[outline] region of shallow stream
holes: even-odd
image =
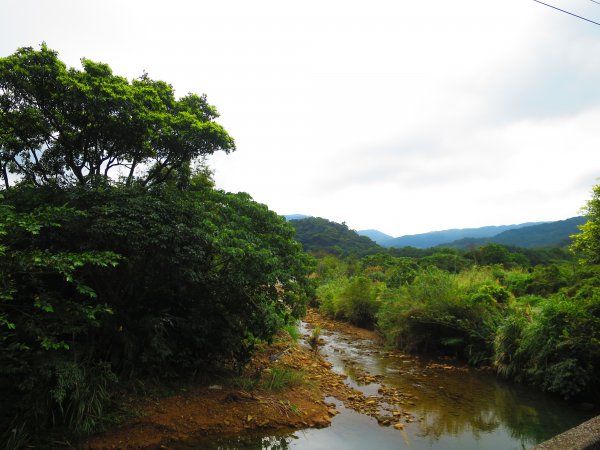
[[[340,413],[334,417],[331,426],[323,429],[310,429],[277,436],[242,436],[200,443],[189,447],[211,450],[281,450],[288,449],[311,450],[366,450],[411,449],[468,450],[481,449],[516,450],[527,449],[592,417],[594,412],[584,411],[576,406],[543,394],[525,386],[504,382],[494,377],[466,367],[460,367],[438,360],[431,360],[385,351],[371,341],[358,339],[341,333],[322,330],[324,343],[320,352],[333,366],[333,371],[347,375],[345,383],[369,395],[378,395],[379,383],[362,384],[357,381],[359,374],[383,375],[382,383],[415,397],[405,408],[417,419],[406,425],[403,431],[379,425],[376,419],[345,408],[342,403],[332,398],[326,399],[335,402]]]

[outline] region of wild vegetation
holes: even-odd
[[[357,259],[329,255],[319,259],[316,272],[318,283],[316,305],[329,316],[379,330],[390,344],[405,351],[457,356],[475,365],[492,367],[501,376],[532,384],[544,390],[569,398],[600,398],[600,273],[597,229],[600,222],[599,204],[600,188],[595,187],[593,198],[586,208],[588,220],[581,233],[574,237],[573,253],[565,249],[521,249],[492,243],[466,251],[454,249],[393,249]]]
[[[300,316],[311,293],[311,259],[293,239],[293,228],[265,206],[255,202],[246,194],[232,194],[215,189],[200,157],[218,150],[233,151],[234,143],[225,130],[213,121],[219,114],[203,97],[192,94],[177,100],[170,85],[144,76],[131,82],[113,75],[108,65],[83,60],[83,70],[67,69],[54,52],[43,45],[39,51],[27,47],[0,61],[0,160],[4,184],[0,197],[0,444],[11,449],[47,439],[50,433],[73,438],[91,431],[101,423],[115,391],[134,381],[187,378],[207,379],[212,371],[242,367],[257,341],[268,341],[278,329]]]
[[[351,230],[344,224],[339,224],[322,218],[314,217],[308,217],[302,219],[289,221],[296,230],[296,239],[302,244],[305,251],[318,255],[332,254],[344,257],[355,256],[363,256],[367,254],[375,253],[383,249],[370,239],[364,236],[360,236],[355,232]]]
[[[525,249],[492,243],[467,249],[384,249],[342,225],[313,217],[289,223],[244,193],[234,194],[216,189],[202,158],[217,151],[235,151],[234,141],[216,121],[218,114],[205,97],[192,94],[177,99],[171,86],[145,74],[133,82],[114,75],[107,65],[83,59],[83,70],[68,68],[43,44],[39,50],[24,48],[0,61],[0,399],[0,444],[8,449],[49,442],[54,436],[76,440],[105,422],[116,391],[151,380],[206,380],[219,370],[238,371],[247,361],[257,344],[270,340],[280,328],[293,330],[309,299],[327,315],[382,332],[390,344],[404,350],[455,355],[477,365],[491,366],[502,376],[527,382],[565,397],[600,396],[600,186],[584,210],[588,219],[572,246],[574,254],[563,248]],[[303,373],[275,368],[266,379],[269,390],[301,382]],[[309,341],[317,350],[320,329],[315,327]]]

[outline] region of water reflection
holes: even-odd
[[[352,339],[339,333],[324,333],[325,344],[322,349],[323,356],[331,362],[335,371],[347,375],[346,383],[370,395],[377,395],[378,384],[362,385],[358,380],[365,372],[383,376],[383,383],[415,397],[403,405],[405,411],[412,413],[419,421],[407,424],[404,431],[378,425],[376,420],[345,408],[339,403],[340,414],[334,418],[331,426],[323,429],[313,429],[276,436],[246,436],[176,445],[172,448],[200,448],[210,450],[272,450],[303,449],[318,450],[375,448],[379,450],[404,449],[418,450],[425,449],[463,450],[476,449],[507,449],[520,450],[528,448],[592,417],[590,412],[578,411],[568,404],[521,386],[502,382],[494,377],[465,368],[454,369],[442,362],[378,351],[376,346],[368,341]]]
[[[396,354],[381,354],[375,350],[372,343],[348,339],[332,332],[326,339],[327,343],[323,350],[326,356],[340,372],[348,375],[351,384],[357,384],[358,374],[365,371],[383,375],[385,384],[417,397],[413,405],[406,405],[406,409],[423,420],[412,426],[414,435],[431,441],[447,440],[452,436],[470,435],[475,442],[483,440],[499,431],[507,435],[514,444],[521,444],[514,448],[534,445],[594,416],[589,412],[577,411],[571,404],[548,396],[521,385],[504,382],[491,375],[484,374],[466,367],[451,369],[442,362]],[[350,359],[358,363],[347,364]]]

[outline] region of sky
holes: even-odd
[[[244,191],[279,214],[301,213],[346,223],[352,229],[377,229],[393,236],[447,229],[566,219],[579,214],[600,176],[600,27],[530,0],[276,0],[262,1],[240,0],[0,0],[0,56],[8,56],[21,46],[38,47],[43,40],[70,66],[79,67],[81,57],[110,64],[114,73],[132,79],[144,73],[172,84],[178,96],[204,93],[221,114],[218,120],[236,140],[237,151],[228,155],[217,153],[208,159],[218,187],[233,192]],[[600,5],[590,0],[544,0],[551,4],[600,23]]]

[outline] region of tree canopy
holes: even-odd
[[[44,44],[39,51],[26,47],[0,61],[0,165],[4,183],[0,193],[0,399],[0,448],[37,443],[49,433],[86,434],[99,424],[117,383],[169,377],[210,376],[211,371],[242,367],[257,342],[269,340],[279,328],[298,319],[312,293],[312,259],[303,253],[290,224],[245,193],[234,194],[215,189],[208,167],[192,167],[194,160],[218,150],[234,151],[234,141],[215,120],[217,113],[204,96],[190,94],[177,100],[170,85],[144,76],[131,82],[112,74],[109,66],[83,59],[83,70],[68,69]]]
[[[326,219],[315,217],[310,217],[291,221],[290,222],[296,230],[296,238],[302,245],[305,251],[313,253],[323,253],[344,256],[352,255],[357,256],[362,256],[380,251],[384,251],[384,249],[367,237],[358,235],[355,230],[350,230],[346,225],[333,222]]]
[[[10,172],[36,185],[53,184],[62,185],[95,183],[116,175],[129,185],[136,183],[146,186],[162,182],[190,164],[194,159],[221,150],[228,152],[235,149],[234,141],[223,128],[214,121],[218,116],[216,109],[208,103],[204,95],[189,94],[177,100],[172,86],[162,81],[153,80],[146,74],[130,82],[123,77],[114,75],[108,65],[82,58],[83,71],[68,67],[58,59],[57,53],[42,43],[40,51],[29,47],[17,50],[13,55],[0,59],[0,165],[5,189],[11,184]]]

